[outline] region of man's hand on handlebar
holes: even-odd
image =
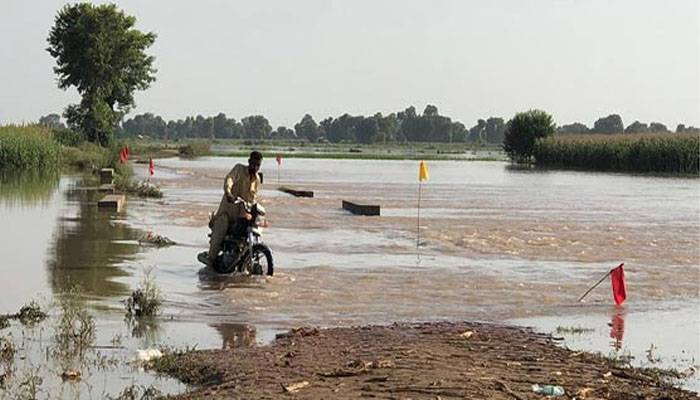
[[[247,212],[244,212],[243,217],[248,221],[250,221],[252,218],[252,214]]]

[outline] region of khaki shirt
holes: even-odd
[[[232,220],[243,216],[244,209],[242,204],[235,204],[228,200],[229,196],[233,199],[240,197],[250,203],[255,202],[257,194],[261,187],[259,175],[256,173],[252,180],[248,172],[248,166],[241,164],[236,164],[233,168],[225,177],[224,188],[224,194],[218,209],[216,215],[225,214]]]

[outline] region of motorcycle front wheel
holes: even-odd
[[[273,261],[271,251],[266,245],[262,244],[257,244],[253,246],[252,263],[252,269],[251,273],[255,275],[260,275],[265,274],[269,276],[272,276],[274,272]]]

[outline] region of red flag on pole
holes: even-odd
[[[621,263],[618,267],[614,268],[610,273],[613,294],[614,300],[617,305],[621,305],[626,299],[626,287],[624,277],[624,271],[623,269],[624,263]]]
[[[154,175],[155,171],[155,166],[154,162],[152,158],[150,158],[149,161],[149,173],[151,176]]]
[[[124,148],[121,148],[119,152],[119,162],[123,164],[126,161],[127,155]]]
[[[281,165],[282,160],[282,156],[279,154],[277,154],[276,157],[276,161],[278,165]]]

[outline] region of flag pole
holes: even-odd
[[[417,214],[417,249],[420,245],[420,210],[422,185],[422,181],[419,181],[418,201]]]
[[[578,300],[578,302],[581,302],[583,299],[585,297],[594,289],[598,286],[612,273],[612,269],[611,269],[595,284],[586,291]]]

